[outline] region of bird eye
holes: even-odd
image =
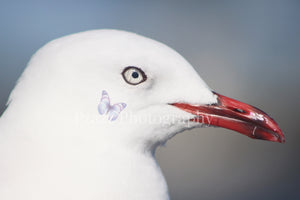
[[[146,81],[147,77],[145,73],[139,68],[132,66],[128,66],[123,70],[122,75],[125,81],[129,84],[133,85],[137,85],[145,81]]]

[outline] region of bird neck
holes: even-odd
[[[0,130],[3,130],[7,135],[5,139],[1,138],[1,142],[9,144],[12,153],[15,157],[10,159],[14,166],[22,166],[21,171],[19,168],[17,173],[12,169],[8,169],[7,173],[10,180],[16,179],[15,184],[27,182],[27,185],[13,185],[12,187],[23,188],[20,192],[26,200],[26,191],[36,191],[36,188],[40,188],[34,199],[45,199],[44,194],[51,188],[57,192],[52,195],[57,195],[57,193],[75,195],[73,196],[64,196],[60,199],[71,199],[75,200],[84,199],[122,199],[149,199],[165,200],[169,199],[167,185],[160,169],[154,157],[153,149],[149,148],[140,141],[126,140],[126,135],[131,133],[124,132],[120,133],[115,131],[111,133],[102,128],[103,132],[97,132],[97,127],[87,126],[71,127],[68,123],[44,124],[34,123],[34,120],[20,120],[17,118],[12,119],[8,112],[0,121]],[[11,120],[19,126],[7,126]],[[57,199],[57,196],[50,195],[49,199]],[[5,165],[13,166],[6,161]],[[98,127],[98,122],[93,125]],[[39,122],[37,117],[35,122]]]
[[[75,200],[84,199],[139,199],[148,200],[152,199],[163,200],[168,200],[168,191],[166,183],[161,171],[152,153],[140,151],[135,148],[130,148],[126,145],[113,145],[103,141],[98,141],[94,138],[93,142],[74,137],[70,138],[60,137],[35,140],[30,139],[20,140],[10,143],[12,151],[11,154],[15,155],[14,162],[14,166],[22,166],[21,170],[18,169],[18,177],[14,177],[16,173],[13,169],[9,169],[8,174],[13,177],[8,179],[16,179],[15,184],[27,182],[27,185],[18,185],[12,187],[22,188],[21,194],[26,195],[26,191],[35,191],[35,188],[39,188],[35,198],[31,199],[45,199],[44,194],[51,188],[56,193],[50,194],[49,199],[57,199],[57,193],[63,194],[61,199],[71,199]]]

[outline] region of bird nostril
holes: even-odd
[[[238,108],[234,108],[236,109],[232,109],[236,112],[245,114],[247,112],[245,110]]]

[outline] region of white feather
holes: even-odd
[[[173,107],[168,103],[183,102],[203,104],[216,102],[215,96],[194,70],[188,62],[176,52],[163,44],[135,34],[116,30],[95,30],[68,36],[52,41],[40,49],[32,58],[10,97],[10,104],[0,120],[0,200],[64,200],[68,199],[77,200],[114,200],[118,199],[127,200],[165,200],[169,198],[165,180],[154,158],[154,152],[157,146],[165,142],[177,133],[189,128],[186,123],[181,123],[190,119],[192,115]],[[102,89],[107,90],[115,102],[123,102],[127,104],[126,110],[124,105],[119,110],[109,113],[111,119],[115,119],[120,114],[118,120],[109,122],[106,117],[100,116],[97,110]],[[126,66],[136,66],[142,69],[147,75],[147,80],[141,84],[135,86],[127,84],[123,79],[121,73]],[[108,102],[103,102],[98,111],[103,114],[107,113]]]

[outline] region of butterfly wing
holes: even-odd
[[[107,113],[110,108],[110,101],[108,93],[104,90],[102,92],[102,97],[100,102],[98,106],[98,112],[101,114],[99,115],[103,115]]]
[[[108,112],[108,119],[111,121],[113,121],[117,119],[120,113],[127,105],[124,103],[116,103],[118,104],[113,104],[115,105],[111,106]]]

